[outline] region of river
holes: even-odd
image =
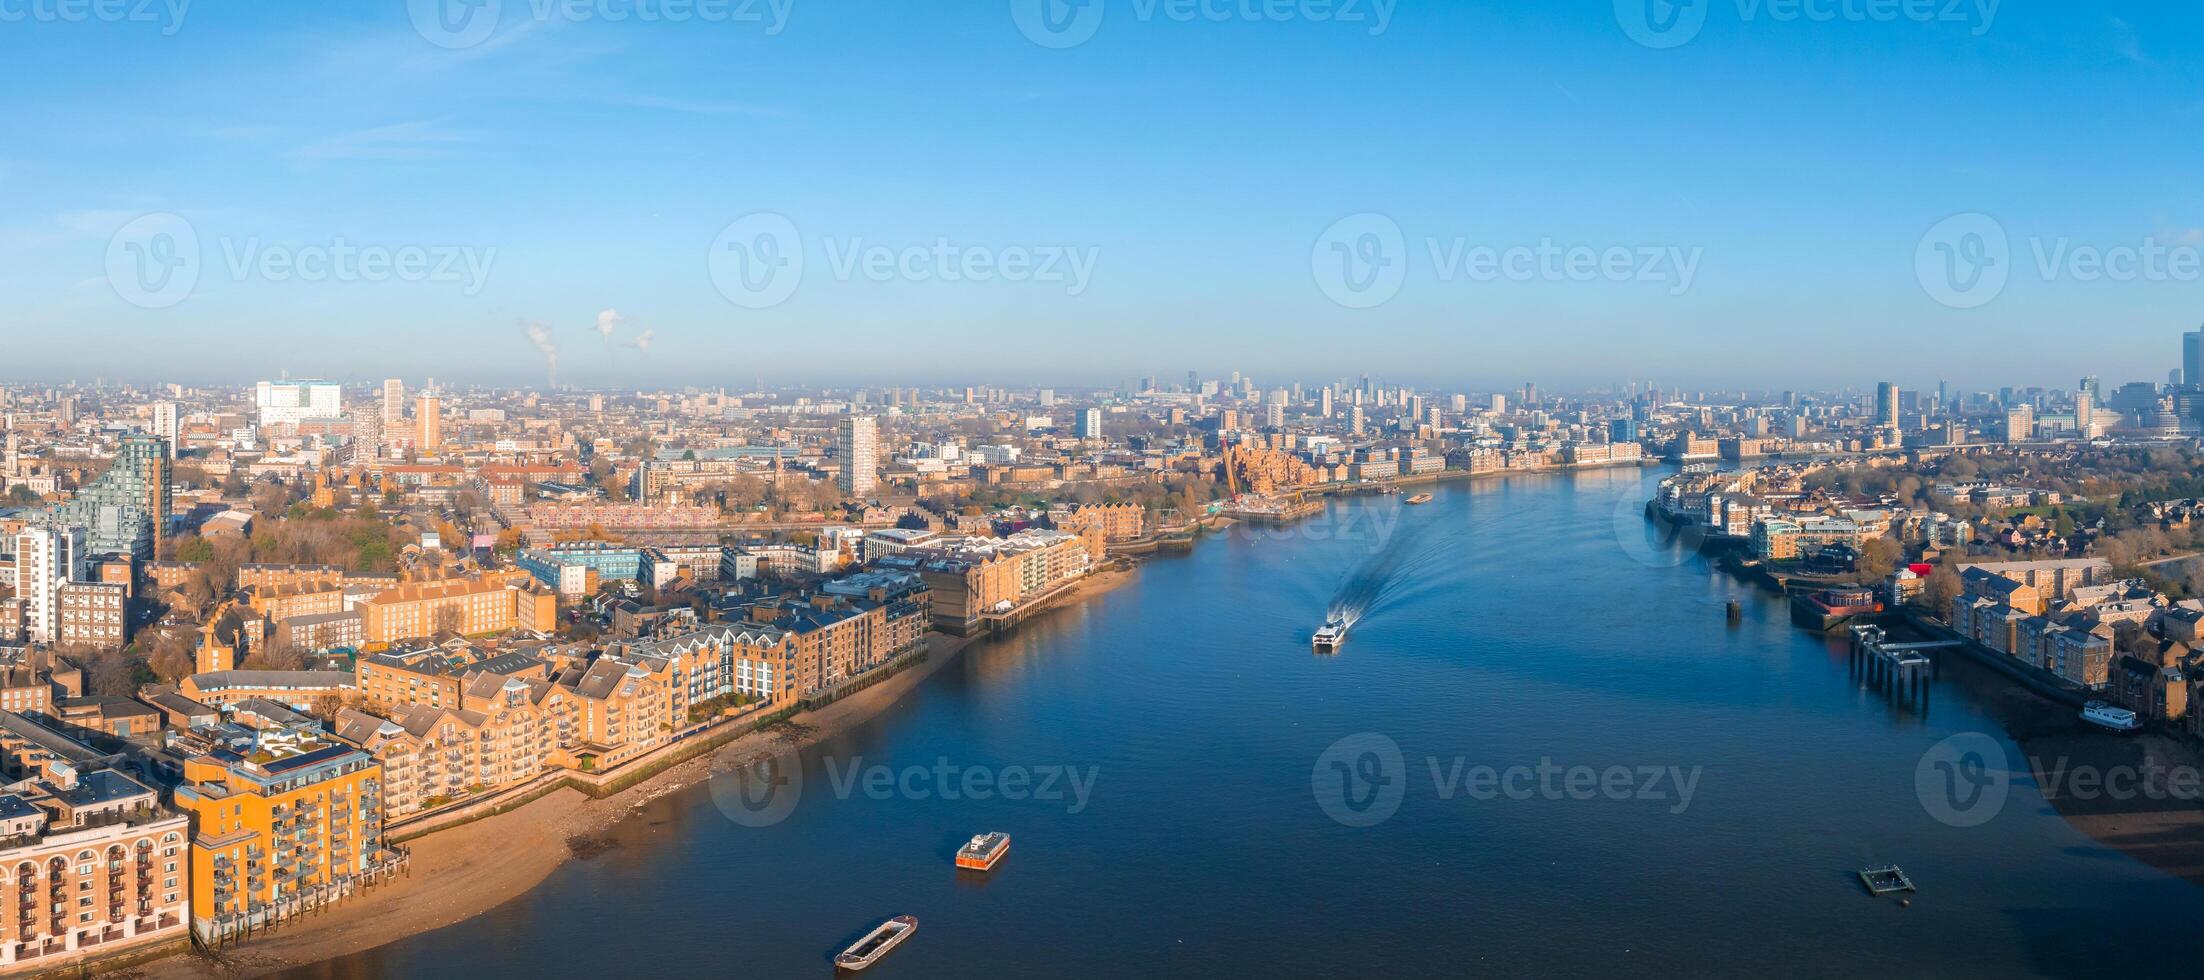
[[[921,928],[867,977],[1422,976],[2004,976],[2194,975],[2184,925],[2204,920],[2204,890],[2085,838],[2050,810],[2024,768],[1938,801],[1939,754],[1975,739],[2016,760],[1996,675],[1954,664],[1931,688],[1924,711],[1868,689],[1850,671],[1842,642],[1794,629],[1781,600],[1714,572],[1637,516],[1657,471],[1619,470],[1445,484],[1423,507],[1384,497],[1337,501],[1324,518],[1289,530],[1233,532],[1145,565],[1129,584],[970,650],[880,717],[804,753],[795,805],[774,823],[701,786],[660,799],[530,894],[471,921],[290,974],[477,979],[492,975],[829,976],[832,954],[884,917],[913,913]],[[1311,654],[1307,639],[1350,570],[1388,546],[1414,556],[1334,657]],[[955,847],[985,829],[1014,834],[1011,855],[984,879],[951,870]],[[1855,872],[1900,863],[1921,888],[1908,907],[1866,895]]]

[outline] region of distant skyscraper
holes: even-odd
[[[416,448],[425,453],[438,451],[442,445],[440,397],[434,390],[425,390],[420,396],[416,405],[418,438]]]
[[[2191,386],[2204,386],[2204,328],[2183,333],[2182,352],[2182,376],[2181,383]]]
[[[1895,431],[1900,428],[1900,389],[1893,382],[1878,382],[1875,405],[1876,409],[1876,424],[1883,428]]]
[[[1349,408],[1349,426],[1351,434],[1358,436],[1364,434],[1365,420],[1363,408],[1358,405]]]
[[[837,446],[841,469],[837,482],[844,493],[852,496],[870,493],[878,484],[877,420],[871,416],[848,415],[842,418],[837,429]]]
[[[392,378],[383,381],[381,391],[381,418],[387,430],[403,420],[405,405],[405,385],[401,379]]]
[[[1043,407],[1052,407],[1056,401],[1056,393],[1054,389],[1045,388],[1040,390],[1038,396],[1039,404]]]
[[[1075,421],[1075,436],[1082,439],[1102,439],[1102,412],[1097,408],[1086,408],[1078,414]]]
[[[303,380],[297,381],[259,382],[256,388],[255,398],[260,424],[263,428],[279,424],[293,424],[310,419],[333,419],[342,416],[341,387],[334,382]]]
[[[166,441],[169,458],[173,459],[180,440],[180,421],[176,402],[163,401],[153,404],[151,426],[154,435]]]
[[[1333,415],[1334,410],[1333,399],[1333,390],[1329,385],[1319,391],[1319,414],[1321,418],[1330,419]]]

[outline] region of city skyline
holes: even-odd
[[[292,352],[250,374],[455,376],[510,383],[547,378],[596,387],[822,371],[812,351],[831,344],[843,377],[1037,377],[1106,385],[1152,370],[1152,351],[1275,377],[1310,376],[1343,361],[1415,381],[1472,378],[1492,364],[1568,387],[1633,376],[1702,389],[1775,373],[1805,388],[1894,374],[1892,357],[1944,364],[1959,387],[2060,383],[2033,350],[2091,342],[2090,370],[2108,378],[2164,378],[2161,337],[2192,327],[2204,219],[2181,161],[2194,138],[2196,65],[2180,53],[2204,28],[2196,11],[2010,3],[1953,7],[1955,20],[1787,19],[1778,7],[1714,6],[1691,32],[1652,37],[1604,4],[1536,11],[1346,6],[1327,16],[1172,15],[1172,6],[1112,7],[1090,37],[1037,36],[1012,3],[914,11],[758,3],[674,23],[613,19],[602,5],[490,4],[462,37],[424,28],[397,2],[260,23],[241,12],[187,5],[176,23],[24,22],[0,41],[25,78],[4,117],[22,141],[0,155],[0,281],[15,298],[0,327],[19,339],[9,377],[151,376],[222,379],[239,345]],[[738,249],[790,241],[804,266],[793,286],[745,287]],[[1382,259],[1402,281],[1339,296],[1327,245]],[[187,292],[117,282],[195,240],[200,265]],[[1995,258],[1991,282],[1937,283],[1946,263]],[[954,83],[914,86],[940,58],[960,65]],[[90,332],[127,342],[86,348],[55,342]]]

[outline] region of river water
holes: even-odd
[[[832,954],[888,915],[915,914],[921,928],[867,977],[1538,976],[2005,976],[2194,975],[2179,935],[2204,917],[2204,891],[2077,834],[2043,800],[2006,735],[2004,681],[1954,663],[1921,704],[1900,704],[1853,675],[1842,642],[1794,629],[1782,602],[1719,574],[1638,517],[1656,472],[1621,470],[1447,484],[1423,507],[1384,497],[1335,502],[1325,518],[1289,530],[1231,533],[1145,565],[1129,584],[969,650],[880,717],[803,754],[800,784],[764,812],[743,807],[732,779],[658,799],[613,833],[610,846],[490,914],[294,976],[830,976]],[[1336,656],[1312,655],[1307,639],[1345,583],[1381,553],[1397,574]],[[983,879],[951,870],[956,845],[986,829],[1015,834],[1010,857]],[[1866,895],[1855,872],[1900,863],[1921,888],[1908,907]],[[1938,766],[1990,758],[1989,770]]]

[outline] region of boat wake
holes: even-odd
[[[1443,541],[1412,532],[1402,525],[1381,547],[1350,571],[1337,589],[1327,609],[1327,622],[1336,622],[1349,629],[1359,621],[1406,593],[1441,556]]]

